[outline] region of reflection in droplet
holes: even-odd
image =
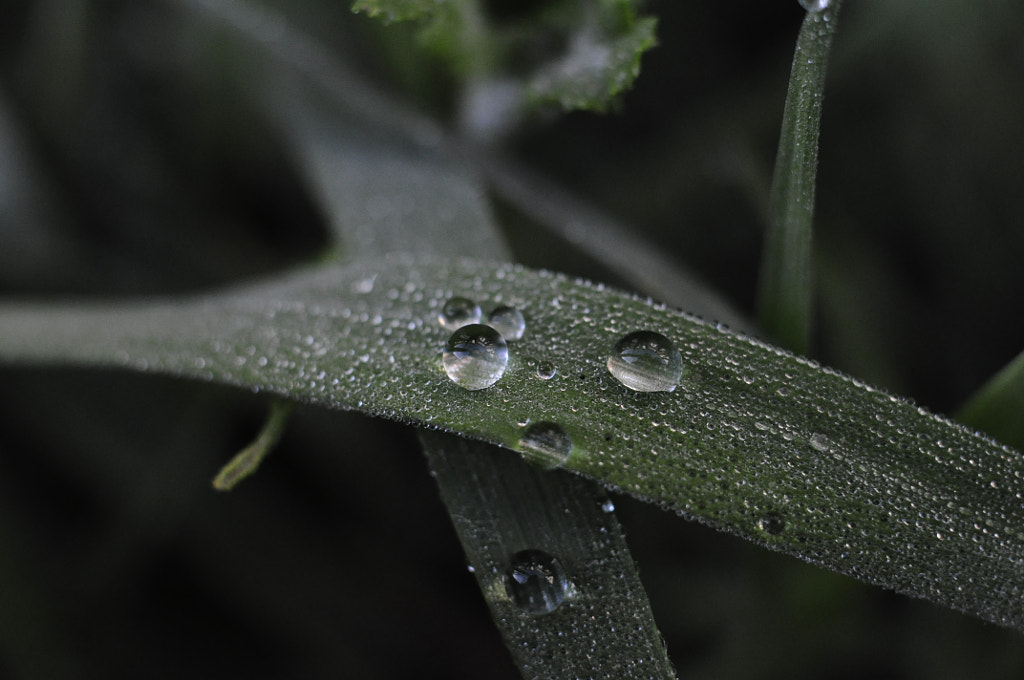
[[[819,12],[824,10],[831,4],[831,0],[798,0],[799,4],[806,10],[813,13]]]
[[[562,426],[551,422],[541,421],[532,424],[528,427],[520,438],[519,445],[524,458],[530,463],[545,468],[552,468],[562,466],[569,457],[572,451],[572,441],[571,437]]]
[[[557,370],[554,364],[548,361],[540,361],[536,367],[536,373],[537,377],[547,381],[556,375]]]
[[[601,504],[602,511],[606,513],[610,513],[615,511],[615,507],[614,503],[611,499],[607,499]]]
[[[513,604],[525,613],[534,616],[544,615],[553,611],[564,601],[569,585],[562,567],[556,558],[540,550],[526,550],[516,553],[513,557],[505,579],[506,592]]]
[[[493,310],[488,317],[488,324],[497,330],[505,337],[507,341],[515,341],[521,339],[525,331],[525,320],[523,314],[517,309],[511,306],[503,305]]]
[[[438,315],[438,320],[442,327],[453,331],[467,325],[480,323],[482,311],[476,303],[466,297],[453,297],[445,302]]]
[[[468,390],[480,390],[491,386],[501,378],[507,366],[509,358],[507,344],[502,336],[495,330],[489,326],[481,324],[470,324],[455,331],[447,342],[442,355],[442,360],[446,373],[453,382]]]
[[[682,359],[678,350],[669,339],[658,333],[644,330],[631,333],[623,337],[615,344],[607,362],[607,367],[614,377],[629,389],[642,392],[673,391],[678,384],[683,372]]]

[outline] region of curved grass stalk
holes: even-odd
[[[807,354],[809,349],[812,305],[811,246],[820,121],[827,63],[841,0],[833,0],[825,10],[807,13],[799,33],[790,78],[769,204],[769,223],[765,238],[759,292],[759,317],[762,327],[775,342],[799,354]]]

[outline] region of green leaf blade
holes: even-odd
[[[994,622],[1024,629],[1020,571],[1024,558],[1024,462],[1019,453],[899,399],[776,348],[726,332],[646,301],[552,274],[485,262],[391,258],[309,273],[213,297],[155,307],[50,310],[7,305],[0,308],[0,355],[8,361],[75,361],[140,368],[269,390],[294,398],[440,428],[515,449],[525,422],[559,422],[572,436],[575,451],[565,467],[603,483],[778,550],[857,578],[973,613]],[[517,305],[527,317],[527,335],[514,345],[506,376],[491,389],[469,392],[448,381],[439,359],[446,333],[435,322],[437,307],[452,294],[470,295],[481,303]],[[675,342],[684,356],[684,382],[672,393],[635,394],[618,383],[603,366],[609,349],[621,334],[643,328],[660,331]],[[538,379],[534,366],[540,360],[554,362],[558,372],[551,380]]]

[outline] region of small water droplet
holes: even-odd
[[[462,297],[453,297],[445,302],[438,315],[438,320],[442,327],[448,330],[456,330],[467,325],[480,323],[482,315],[481,307],[470,299]]]
[[[506,305],[502,305],[493,310],[488,317],[488,324],[497,330],[505,337],[507,341],[515,341],[521,339],[525,331],[526,326],[524,316],[518,309]]]
[[[778,535],[785,529],[785,521],[780,513],[772,511],[765,514],[759,521],[758,525],[761,530],[770,535]]]
[[[808,12],[816,13],[824,10],[831,4],[831,0],[798,0],[799,4]]]
[[[519,445],[524,458],[529,462],[540,467],[549,468],[559,467],[565,463],[572,451],[572,439],[565,429],[556,423],[542,421],[531,424],[520,437]]]
[[[611,513],[615,511],[615,507],[614,502],[610,499],[606,499],[602,504],[601,508],[603,512],[607,513]]]
[[[491,386],[501,378],[507,366],[509,356],[506,342],[498,332],[489,326],[481,324],[471,324],[456,330],[448,340],[443,351],[442,359],[445,371],[451,380],[463,388],[470,390],[480,390]]]
[[[556,558],[540,550],[523,550],[513,556],[505,581],[506,593],[515,605],[526,614],[537,616],[547,614],[555,610],[564,601],[569,585],[562,566]]]
[[[830,447],[829,441],[827,436],[821,433],[813,433],[809,441],[811,446],[818,451],[823,452],[827,452]]]
[[[548,361],[541,361],[537,364],[536,371],[537,377],[544,380],[548,380],[556,376],[557,370],[554,364]]]
[[[620,339],[615,345],[607,362],[607,367],[614,377],[629,389],[642,392],[673,391],[678,384],[683,372],[682,359],[678,350],[669,339],[659,333],[644,330],[631,333]]]

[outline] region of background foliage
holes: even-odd
[[[218,387],[92,371],[5,370],[0,375],[0,633],[0,676],[45,677],[240,675],[255,677],[517,677],[469,574],[410,431],[387,423],[309,408],[300,410],[280,449],[259,474],[227,497],[209,491],[209,480],[223,461],[256,433],[267,404],[259,397]],[[272,272],[317,256],[327,236],[320,214],[251,92],[249,65],[262,57],[180,3],[5,2],[0,21],[0,283],[5,296],[143,295],[195,291]],[[1024,52],[1014,33],[1022,11],[996,3],[862,1],[848,4],[834,50],[823,124],[816,256],[818,284],[816,358],[942,412],[949,412],[1024,346],[1019,315],[1024,289],[1017,264],[1024,249],[1020,195]],[[644,233],[748,310],[752,310],[768,182],[800,7],[752,0],[727,4],[651,2],[645,11],[659,17],[658,47],[644,57],[641,77],[612,116],[577,113],[528,124],[504,143],[521,159]],[[1017,635],[802,565],[624,499],[617,499],[661,628],[682,677],[1017,677],[1024,662]],[[459,101],[442,63],[423,58],[401,25],[384,29],[336,2],[282,3],[291,21],[442,120],[453,117]],[[498,203],[519,261],[616,283],[615,278]]]

